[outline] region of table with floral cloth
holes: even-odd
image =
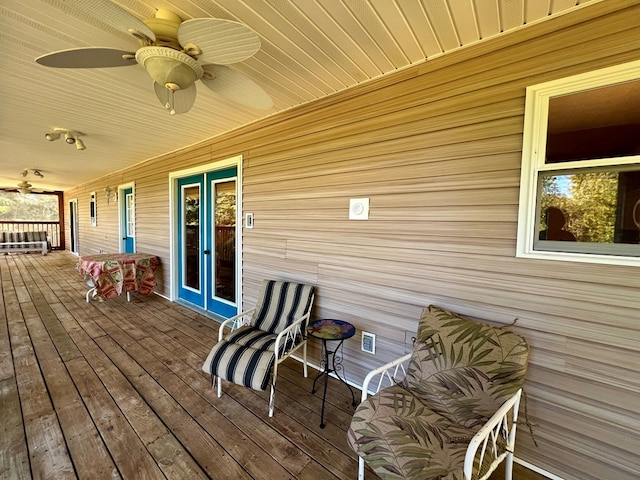
[[[95,298],[108,299],[116,297],[125,292],[136,292],[143,295],[152,294],[156,285],[156,281],[154,273],[159,264],[159,258],[154,255],[142,253],[119,253],[115,254],[103,254],[79,257],[78,270],[81,274],[91,277],[93,287],[87,294],[87,302],[91,292]]]

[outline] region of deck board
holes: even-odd
[[[303,378],[301,364],[291,359],[282,364],[278,377],[275,416],[268,418],[268,394],[225,383],[221,399],[212,390],[210,377],[201,371],[202,362],[217,338],[218,322],[155,295],[143,297],[134,295],[128,304],[123,297],[102,302],[85,303],[86,284],[75,268],[77,258],[64,251],[47,255],[13,254],[0,256],[0,445],[0,479],[188,479],[209,478],[236,479],[356,479],[358,461],[346,442],[346,431],[354,409],[348,389],[331,378],[325,414],[326,429],[319,428],[321,392],[310,393],[317,370],[310,369],[308,378]],[[378,478],[367,470],[366,479]]]
[[[358,464],[346,443],[344,429],[329,429],[340,437],[340,442],[328,441],[312,427],[278,406],[281,398],[285,409],[293,403],[292,412],[316,417],[320,400],[295,384],[295,376],[302,378],[300,365],[285,366],[279,388],[275,421],[267,415],[268,395],[228,384],[219,400],[211,387],[210,378],[200,370],[202,361],[217,338],[218,323],[158,296],[140,297],[134,295],[130,304],[120,298],[104,302],[85,303],[86,284],[74,268],[76,258],[64,252],[55,252],[47,257],[17,254],[0,257],[3,303],[0,345],[12,348],[0,358],[3,427],[2,478],[232,478],[236,479],[353,478]],[[296,405],[296,396],[303,392],[307,405]]]

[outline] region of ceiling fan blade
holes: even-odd
[[[134,53],[117,49],[97,47],[83,47],[53,52],[36,58],[35,61],[43,66],[59,68],[97,68],[123,66],[133,65],[136,64]]]
[[[240,62],[252,56],[260,49],[261,43],[257,34],[245,25],[238,22],[228,20],[208,18],[198,18],[184,21],[178,29],[178,40],[183,47],[190,43],[195,45],[203,52],[199,55],[199,59],[207,63],[212,63],[224,65]]]
[[[173,92],[162,85],[154,82],[154,89],[157,97],[165,108],[173,114],[179,114],[188,112],[195,102],[197,91],[195,84],[191,84],[189,87]]]
[[[82,11],[88,16],[98,20],[112,27],[117,30],[127,33],[132,33],[131,30],[139,33],[146,37],[151,41],[155,41],[155,35],[151,29],[144,23],[125,10],[108,0],[66,0],[65,3],[74,7]]]
[[[230,100],[253,108],[262,109],[270,109],[273,105],[273,100],[259,85],[242,73],[233,70],[227,67],[216,65],[205,65],[203,67],[205,74],[201,80],[206,87]]]

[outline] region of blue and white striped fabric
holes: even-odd
[[[263,285],[251,324],[259,330],[277,334],[293,323],[297,319],[303,316],[308,310],[312,300],[314,290],[313,286],[289,282],[266,280]]]
[[[217,344],[211,352],[210,371],[211,375],[219,377],[237,384],[257,390],[265,390],[268,384],[275,357],[274,351],[256,349],[248,346],[233,343],[223,340]]]
[[[245,326],[233,331],[225,338],[214,346],[206,360],[203,369],[212,375],[234,383],[258,390],[265,390],[269,382],[275,358],[275,344],[277,336],[280,332],[307,313],[313,300],[314,286],[289,282],[266,280],[263,284],[250,326]],[[282,352],[292,345],[281,345]],[[296,343],[302,338],[295,338]]]

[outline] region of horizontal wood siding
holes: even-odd
[[[314,317],[342,318],[377,336],[376,355],[360,353],[360,334],[345,343],[346,377],[359,385],[366,371],[409,350],[422,308],[432,303],[499,324],[512,324],[533,346],[528,377],[526,411],[540,447],[535,447],[525,427],[520,430],[516,456],[569,480],[638,479],[640,460],[640,360],[640,276],[637,268],[515,258],[525,86],[638,59],[640,54],[640,5],[635,1],[595,2],[573,13],[458,51],[356,88],[275,116],[179,152],[173,152],[119,173],[120,182],[136,182],[137,249],[161,256],[160,293],[170,295],[169,246],[169,173],[243,154],[243,211],[254,213],[255,228],[243,232],[243,292],[246,305],[252,303],[263,277],[293,279],[318,285]],[[65,199],[79,198],[81,254],[95,253],[98,248],[117,250],[117,208],[100,194],[111,179],[100,179],[66,193]],[[370,215],[367,221],[348,221],[349,198],[370,198]],[[88,191],[98,191],[98,228],[88,226]],[[310,355],[318,362],[320,346],[315,342]]]

